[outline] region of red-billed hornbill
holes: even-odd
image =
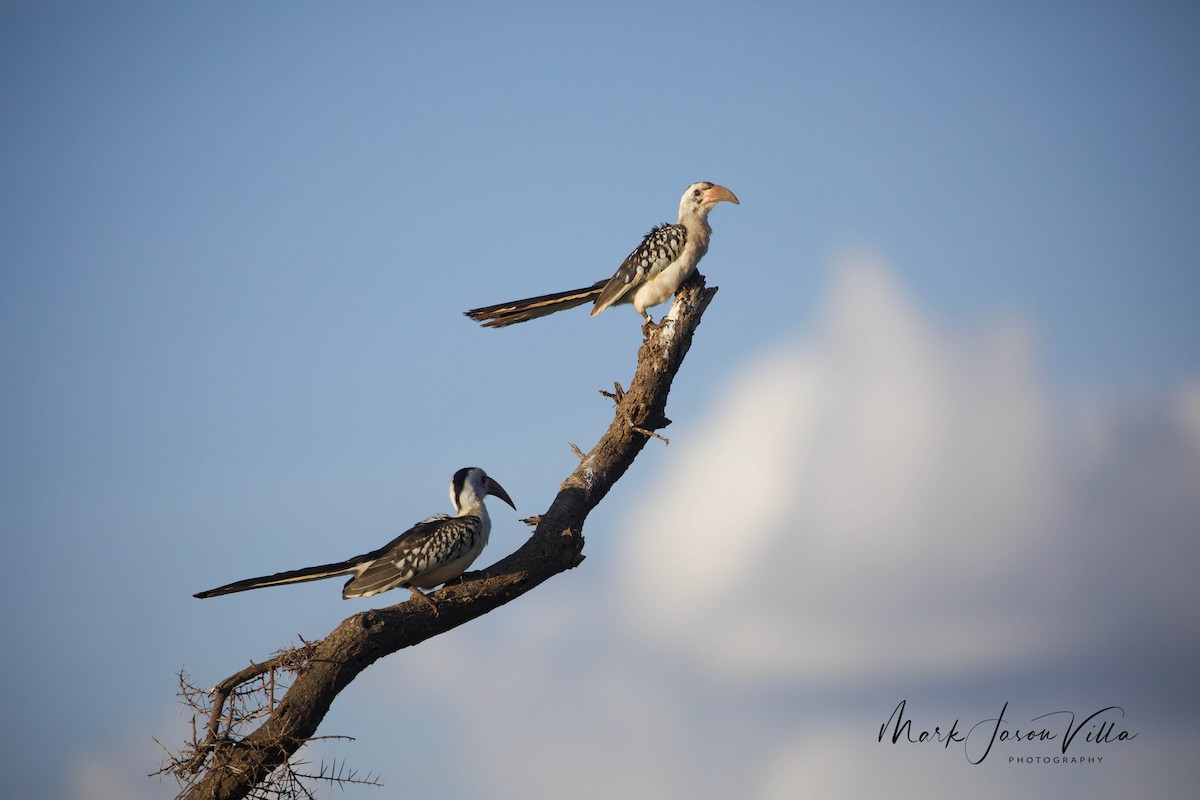
[[[367,597],[399,587],[409,588],[414,594],[424,598],[421,588],[430,589],[460,576],[478,557],[488,542],[491,524],[484,500],[486,495],[495,495],[515,509],[513,502],[503,488],[479,467],[462,468],[453,477],[449,491],[455,515],[438,514],[421,521],[381,548],[340,562],[284,572],[240,581],[195,594],[197,598],[205,598],[259,588],[321,579],[348,574],[354,575],[345,585],[342,594],[343,598]]]
[[[465,315],[489,327],[501,327],[544,316],[593,301],[592,317],[614,304],[630,303],[648,322],[651,318],[646,310],[667,300],[691,274],[707,251],[712,231],[707,219],[709,213],[721,200],[739,204],[737,197],[728,188],[708,182],[697,182],[688,187],[679,203],[679,223],[658,225],[648,233],[642,242],[625,260],[612,277],[581,289],[539,296],[466,311]]]

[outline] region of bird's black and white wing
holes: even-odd
[[[343,590],[343,598],[368,597],[401,586],[432,587],[458,576],[479,553],[484,525],[480,517],[471,515],[452,517],[442,514],[429,518],[415,525],[379,551],[379,555],[364,569],[347,583]]]
[[[487,327],[501,327],[548,315],[595,300],[590,316],[595,316],[614,304],[631,304],[647,321],[651,320],[648,309],[664,302],[673,295],[695,270],[699,262],[707,252],[712,231],[708,221],[709,212],[720,202],[740,203],[728,188],[706,181],[701,181],[688,186],[680,199],[678,223],[656,226],[646,235],[640,245],[628,256],[610,279],[597,282],[589,287],[543,295],[469,310],[464,314]]]
[[[590,316],[594,316],[621,299],[630,289],[638,286],[657,275],[678,259],[683,252],[687,241],[687,229],[681,224],[661,224],[647,233],[642,242],[624,261],[613,276],[608,281],[597,298]]]
[[[472,564],[486,546],[492,527],[484,499],[494,495],[515,509],[515,505],[502,486],[478,467],[465,467],[454,474],[450,486],[450,495],[455,515],[437,514],[418,523],[379,549],[343,561],[239,581],[195,594],[196,598],[207,598],[246,590],[313,580],[348,574],[353,575],[343,589],[343,598],[366,597],[401,586],[410,588],[417,594],[458,577]]]

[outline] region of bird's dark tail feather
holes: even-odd
[[[557,312],[595,301],[608,281],[603,279],[589,287],[539,296],[470,310],[463,313],[468,317],[479,322],[485,327],[502,327],[545,316]]]
[[[362,561],[359,559],[277,573],[272,575],[246,579],[195,594],[194,597],[202,599],[264,587],[316,580],[347,574],[353,571]]]

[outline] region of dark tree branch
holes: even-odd
[[[534,533],[519,549],[485,570],[466,574],[463,578],[429,595],[436,605],[411,601],[352,615],[321,641],[308,646],[306,663],[298,669],[294,682],[263,724],[239,741],[217,733],[222,703],[243,679],[261,675],[270,663],[245,669],[219,683],[205,739],[200,748],[208,754],[206,770],[186,788],[183,797],[209,800],[243,798],[309,741],[339,692],[374,661],[476,619],[583,561],[583,528],[586,518],[624,474],[654,433],[670,423],[664,413],[671,384],[685,357],[703,313],[717,290],[706,288],[703,277],[696,273],[681,287],[667,317],[660,324],[646,323],[635,374],[629,388],[608,395],[615,401],[614,420],[590,453],[580,454],[580,465],[565,479],[549,509],[537,518]]]

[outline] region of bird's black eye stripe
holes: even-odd
[[[472,468],[464,468],[457,471],[453,477],[452,482],[455,499],[460,498],[468,475]]]

